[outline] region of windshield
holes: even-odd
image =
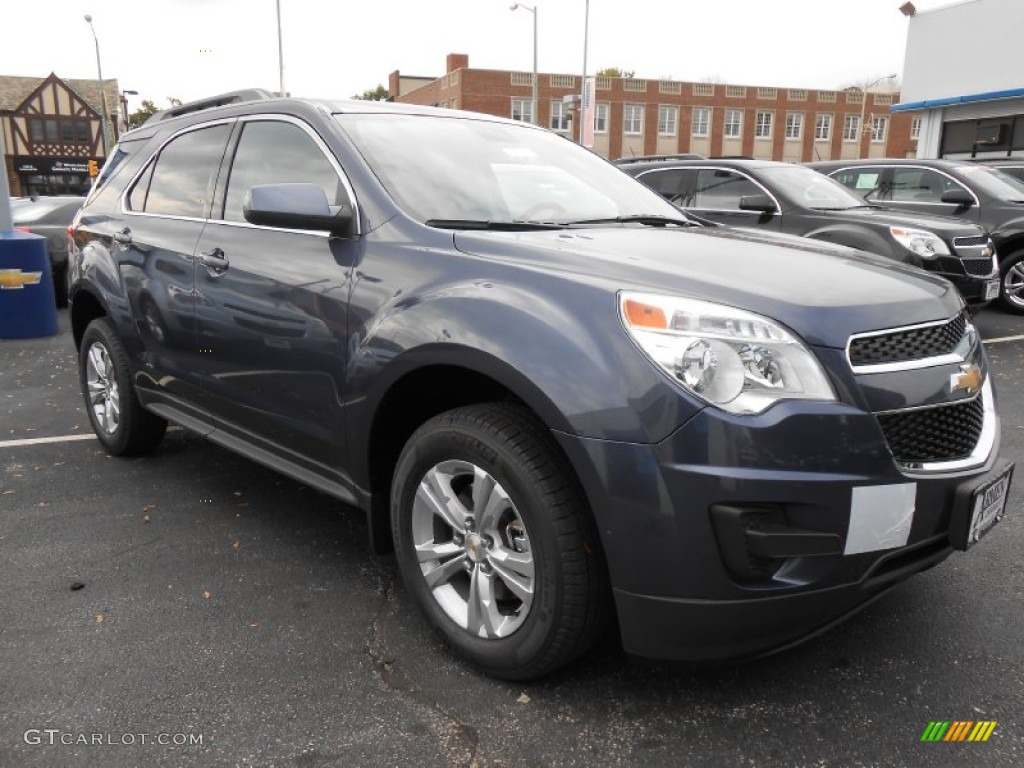
[[[864,206],[864,202],[837,181],[809,168],[797,166],[762,168],[761,173],[767,183],[793,202],[803,207],[822,209],[844,209]]]
[[[969,165],[958,166],[958,170],[969,183],[974,185],[991,197],[1006,200],[1024,200],[1024,182],[992,167]]]
[[[678,220],[686,217],[655,193],[589,151],[553,133],[531,127],[462,117],[390,114],[340,114],[335,116],[395,202],[418,221],[547,222],[561,223],[635,216],[663,216]]]

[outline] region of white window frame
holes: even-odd
[[[610,109],[610,104],[607,102],[595,102],[594,123],[594,127],[595,133],[599,133],[604,134],[608,132],[608,124]]]
[[[625,104],[623,116],[623,131],[625,135],[643,135],[644,121],[645,116],[644,112],[645,108],[642,104]]]
[[[691,120],[691,134],[693,137],[704,138],[708,137],[710,132],[711,113],[711,109],[707,107],[694,107],[692,111]]]
[[[918,140],[920,137],[922,122],[922,118],[919,116],[912,118],[910,130],[910,136],[911,140]]]
[[[533,103],[531,98],[511,98],[511,119],[528,123],[533,123],[532,107]],[[520,116],[516,117],[517,109],[519,106]]]
[[[570,129],[569,113],[564,103],[560,100],[551,100],[550,105],[550,111],[549,126],[551,130],[557,133],[568,133]]]
[[[725,117],[723,125],[723,138],[741,138],[743,127],[743,109],[737,109],[727,108],[725,111]]]
[[[786,117],[785,136],[786,140],[799,140],[803,138],[804,116],[804,112],[789,112]]]
[[[670,105],[659,105],[658,136],[676,136],[678,132],[678,107]]]
[[[851,143],[855,143],[859,142],[860,136],[860,119],[859,115],[853,114],[846,114],[844,118],[843,132],[842,136],[844,142]]]
[[[769,110],[757,110],[755,117],[755,128],[754,135],[755,139],[767,140],[772,138],[774,117],[774,112]]]
[[[872,115],[871,120],[871,142],[880,144],[885,142],[887,138],[888,117],[882,116],[876,116]]]
[[[831,113],[819,113],[816,115],[815,132],[815,141],[830,141],[832,136],[832,129],[835,116]]]

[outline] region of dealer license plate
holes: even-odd
[[[992,481],[974,491],[971,503],[971,515],[967,533],[966,547],[968,548],[979,541],[1001,518],[1006,505],[1013,469],[1012,464]]]
[[[998,297],[1000,289],[1000,283],[998,280],[988,281],[985,287],[985,300],[991,300]]]

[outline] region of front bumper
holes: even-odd
[[[597,522],[610,572],[624,648],[630,653],[664,659],[699,660],[757,655],[784,647],[830,627],[903,580],[942,561],[954,550],[949,535],[951,524],[963,511],[957,490],[994,469],[999,440],[982,466],[948,475],[912,475],[901,472],[890,455],[876,418],[844,404],[782,403],[757,417],[732,417],[707,408],[657,446],[622,443],[555,434],[579,473]],[[897,544],[870,530],[854,534],[850,517],[865,489],[890,499],[909,498],[913,515],[903,517]],[[770,558],[750,552],[750,528],[811,533],[813,554]],[[722,509],[750,512],[750,527],[722,525]]]

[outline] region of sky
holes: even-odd
[[[898,10],[901,0],[589,0],[588,72],[616,66],[641,78],[723,82],[781,87],[835,89],[902,72],[908,20]],[[128,98],[131,111],[145,98],[165,108],[169,97],[190,100],[241,88],[279,89],[276,0],[4,0],[0,5],[0,28],[6,30],[0,52],[0,75],[46,76],[52,71],[62,78],[96,78],[96,52],[85,14],[91,14],[99,41],[103,76],[139,94]],[[533,16],[525,9],[509,10],[512,0],[280,0],[286,90],[298,96],[346,98],[388,82],[388,74],[397,69],[404,75],[441,76],[448,52],[466,53],[472,68],[530,71],[533,65]],[[583,71],[586,0],[535,0],[538,25],[538,68],[541,72],[575,74]],[[949,0],[914,0],[919,12],[950,4]]]

